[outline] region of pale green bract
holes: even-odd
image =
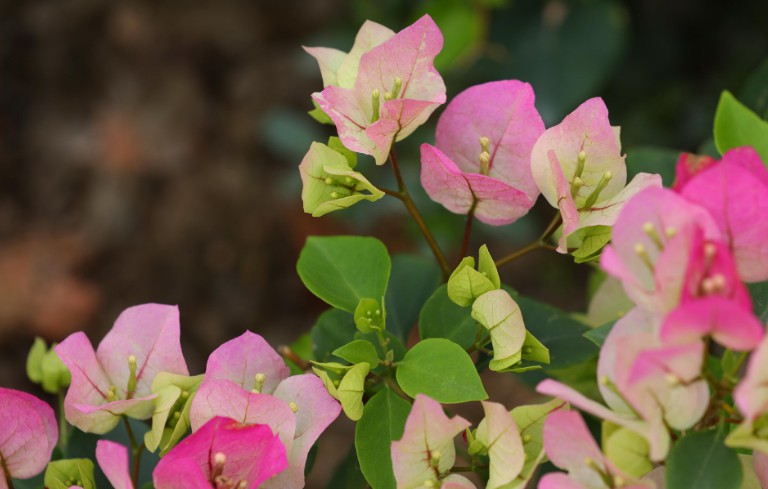
[[[347,158],[340,153],[321,143],[313,142],[308,152],[299,166],[300,174],[303,182],[302,197],[304,211],[315,217],[319,217],[334,211],[349,207],[362,200],[375,201],[383,197],[384,193],[371,184],[362,174],[353,170]]]
[[[453,302],[462,307],[471,306],[474,301],[484,293],[501,288],[501,284],[499,275],[494,262],[485,244],[479,249],[478,266],[476,270],[474,257],[465,257],[459,264],[448,280],[448,296]]]

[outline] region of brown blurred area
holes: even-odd
[[[293,172],[297,162],[278,157],[263,146],[264,115],[276,107],[309,108],[308,94],[319,86],[319,74],[299,72],[302,40],[333,16],[340,2],[291,0],[275,1],[181,2],[72,0],[4,3],[0,10],[0,340],[0,385],[24,387],[23,360],[34,335],[58,341],[74,330],[85,329],[95,344],[125,307],[146,302],[178,304],[181,308],[183,345],[192,371],[201,371],[209,351],[247,328],[263,334],[274,344],[289,341],[310,327],[320,306],[305,294],[293,267],[309,226],[318,226],[302,214],[299,193],[286,197],[276,182],[279,175]]]

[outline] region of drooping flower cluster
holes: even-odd
[[[709,161],[695,168],[688,155],[680,158],[676,191],[658,188],[645,189],[625,204],[613,228],[612,242],[603,252],[601,266],[622,283],[626,293],[637,306],[616,322],[602,345],[597,370],[600,390],[607,407],[589,399],[571,388],[550,379],[540,383],[537,391],[563,399],[644,441],[637,446],[645,446],[647,461],[661,463],[668,455],[672,440],[671,430],[684,431],[695,427],[706,428],[718,422],[722,398],[711,390],[706,377],[709,338],[731,352],[749,352],[756,348],[745,379],[735,388],[734,398],[746,421],[726,441],[735,446],[767,449],[758,442],[764,435],[753,421],[768,414],[768,403],[762,402],[761,366],[765,355],[763,326],[753,311],[751,298],[743,281],[764,280],[768,251],[759,237],[768,231],[764,219],[757,219],[752,212],[768,199],[768,171],[751,148],[738,148],[725,153],[721,161]],[[574,468],[570,462],[556,462],[566,431],[578,429],[579,418],[562,416],[552,416],[551,444],[553,453],[547,452],[555,464],[568,470],[572,479],[580,481],[578,487],[608,487],[593,481],[619,478],[629,484],[644,473],[623,474],[600,454]],[[736,371],[726,372],[721,383],[726,389]],[[750,223],[741,220],[741,216],[753,216]]]

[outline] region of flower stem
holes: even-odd
[[[132,446],[133,458],[133,463],[131,477],[134,487],[138,487],[138,482],[141,460],[141,456],[144,446],[143,444],[138,444],[137,440],[130,425],[128,418],[126,416],[122,416],[129,440]]]
[[[63,454],[67,453],[65,452],[68,441],[68,424],[66,420],[64,405],[64,394],[61,390],[58,393],[58,403],[59,425],[59,447]]]
[[[470,239],[473,221],[474,221],[474,215],[477,203],[477,199],[473,198],[473,203],[467,216],[465,228],[463,241],[459,256],[458,258],[459,262],[463,259],[466,254],[468,250]]]
[[[394,149],[390,153],[390,159],[397,183],[398,187],[398,191],[387,190],[381,189],[387,194],[397,198],[403,202],[406,208],[419,228],[432,251],[442,271],[444,279],[447,279],[451,270],[447,262],[443,253],[414,203],[408,192],[407,187],[400,171],[397,158]]]
[[[541,236],[531,243],[496,261],[495,266],[500,267],[513,261],[537,249],[542,248],[553,250],[557,248],[551,245],[547,241],[557,229],[562,222],[562,217],[559,212],[552,220]]]

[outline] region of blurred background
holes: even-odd
[[[766,114],[768,56],[768,1],[703,3],[692,0],[548,0],[260,0],[216,2],[70,0],[0,1],[0,385],[30,389],[23,373],[23,360],[35,334],[52,341],[84,328],[96,344],[123,308],[145,302],[180,304],[183,347],[193,373],[201,372],[208,354],[222,342],[251,328],[275,345],[288,343],[309,329],[324,306],[304,289],[295,272],[295,262],[307,234],[363,234],[381,237],[392,252],[429,253],[399,202],[388,198],[316,220],[302,212],[297,166],[312,140],[326,140],[334,128],[318,124],[305,113],[312,108],[309,94],[322,88],[318,67],[300,46],[329,46],[348,50],[361,23],[368,18],[398,30],[429,12],[445,32],[445,49],[437,61],[451,97],[472,84],[513,77],[532,83],[544,121],[551,126],[589,97],[603,96],[621,133],[630,171],[661,171],[668,180],[679,150],[710,152],[712,119],[720,92],[727,88],[762,115]],[[588,267],[576,267],[570,259],[541,250],[503,269],[503,280],[520,291],[572,311],[584,310]],[[433,141],[435,118],[400,146],[400,161],[421,208],[450,257],[455,260],[464,222],[426,199],[418,184],[418,144]],[[498,258],[533,239],[546,225],[554,211],[541,201],[527,218],[499,230],[477,223],[471,251],[487,241]],[[364,160],[359,167],[375,183],[388,185],[389,171]]]

